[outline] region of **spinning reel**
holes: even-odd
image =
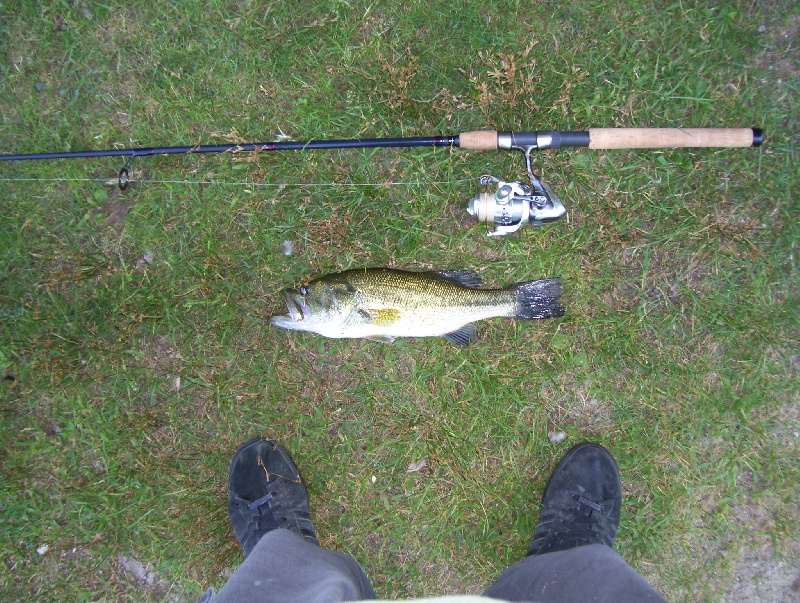
[[[495,225],[495,230],[487,233],[490,236],[502,236],[516,232],[526,223],[536,227],[559,219],[567,213],[566,208],[550,187],[533,174],[530,151],[544,146],[530,140],[528,144],[518,144],[510,135],[506,141],[499,137],[498,148],[505,142],[505,148],[519,149],[525,153],[526,165],[530,184],[517,181],[507,182],[490,175],[482,175],[479,180],[485,188],[493,184],[497,187],[495,191],[488,190],[479,193],[468,202],[467,211],[481,222]]]

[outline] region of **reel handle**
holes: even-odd
[[[592,149],[676,148],[699,147],[757,147],[764,143],[764,131],[757,128],[594,128],[587,131],[513,132],[500,132],[492,130],[474,131],[461,133],[458,137],[458,146],[465,149],[479,150],[518,149],[528,153],[533,150],[550,148],[571,147],[588,147]]]

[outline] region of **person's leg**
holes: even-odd
[[[323,549],[286,529],[276,529],[264,535],[214,598],[211,603],[291,603],[296,602],[301,603],[357,601],[376,598],[370,582],[357,562],[345,554]]]
[[[229,514],[234,532],[245,553],[245,560],[211,601],[215,603],[242,603],[340,601],[350,601],[375,598],[375,594],[368,579],[357,562],[345,554],[321,549],[310,514],[307,491],[298,469],[285,449],[274,441],[258,439],[244,444],[237,452],[232,462],[229,479]]]
[[[665,602],[664,598],[651,586],[613,550],[605,545],[595,544],[545,554],[527,557],[509,568],[487,589],[484,595],[507,601],[534,601],[541,603],[580,601],[588,601],[622,603],[633,602]]]
[[[621,487],[618,468],[612,456],[601,446],[587,443],[576,446],[568,452],[553,472],[543,494],[541,517],[527,557],[504,572],[485,592],[485,596],[512,601],[536,601],[542,603],[585,600],[614,603],[624,603],[628,601],[656,601],[665,603],[665,599],[611,549],[619,525],[621,501]]]

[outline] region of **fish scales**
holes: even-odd
[[[384,268],[368,268],[351,270],[319,277],[301,288],[283,290],[289,314],[271,318],[271,324],[287,329],[308,331],[335,338],[360,337],[390,342],[397,337],[416,337],[441,336],[461,346],[475,339],[474,322],[492,317],[511,317],[529,319],[562,316],[563,308],[559,302],[561,283],[559,279],[547,279],[516,284],[503,288],[481,288],[480,277],[472,271],[416,272]]]
[[[389,307],[395,307],[391,304],[399,304],[403,307],[434,308],[464,308],[473,309],[485,307],[495,311],[502,306],[507,306],[509,313],[513,312],[515,297],[513,293],[507,289],[478,289],[459,284],[435,273],[401,271],[386,269],[369,269],[365,271],[352,271],[350,282],[361,289],[364,301],[380,302]]]

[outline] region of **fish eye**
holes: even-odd
[[[298,290],[301,295],[305,296],[309,294],[309,289],[307,286],[303,285],[304,286],[300,286]]]

